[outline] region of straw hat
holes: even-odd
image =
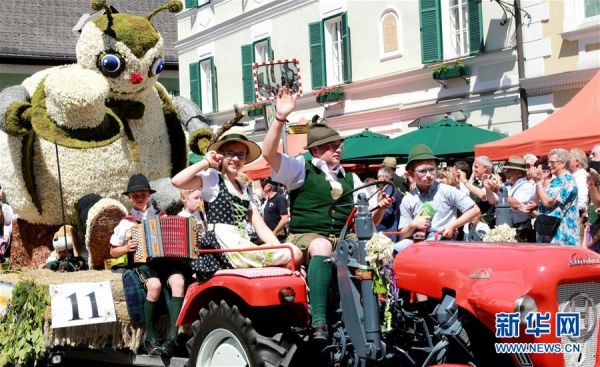
[[[248,164],[259,158],[261,154],[261,150],[259,146],[254,142],[249,140],[243,131],[235,128],[231,128],[221,135],[218,140],[207,148],[207,151],[213,150],[218,152],[221,146],[226,143],[233,142],[238,142],[244,144],[248,148],[248,153],[246,157],[245,164]]]
[[[395,170],[397,166],[397,162],[395,158],[393,157],[385,157],[382,163],[383,165],[383,166],[391,168]]]
[[[516,156],[511,156],[503,167],[504,170],[508,169],[519,170],[525,172],[526,172],[526,161],[522,157]]]

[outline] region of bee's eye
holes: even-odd
[[[163,69],[164,65],[164,60],[159,58],[154,61],[151,67],[150,74],[150,76],[158,75]]]
[[[124,62],[118,54],[107,53],[102,55],[98,62],[99,67],[101,72],[106,75],[113,77],[118,75],[125,67]]]

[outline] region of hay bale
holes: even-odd
[[[13,226],[13,237],[11,253],[11,263],[14,268],[36,268],[45,263],[48,256],[53,249],[52,244],[53,237],[60,226],[52,226],[40,224],[33,224],[25,221],[19,218]]]
[[[24,280],[30,280],[42,285],[73,283],[109,281],[115,305],[116,317],[116,322],[54,329],[51,326],[51,308],[47,307],[45,314],[45,324],[44,329],[46,347],[63,346],[75,346],[84,345],[94,349],[109,347],[116,349],[127,348],[131,350],[136,350],[144,339],[144,326],[132,324],[129,318],[120,274],[109,271],[96,271],[92,270],[69,273],[59,273],[44,269],[35,269],[20,272],[6,273],[0,273],[0,280],[15,284]]]

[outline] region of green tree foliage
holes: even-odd
[[[0,351],[0,366],[33,366],[39,361],[45,352],[44,333],[43,329],[45,310],[50,301],[47,286],[36,285],[33,281],[21,281],[14,287],[11,302],[8,307],[6,315],[0,321]]]

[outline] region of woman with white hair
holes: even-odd
[[[560,222],[557,229],[552,233],[541,233],[538,230],[538,242],[561,244],[573,246],[578,246],[580,235],[580,223],[577,205],[578,192],[574,177],[569,171],[569,165],[571,157],[568,151],[559,147],[550,151],[548,158],[548,163],[553,177],[547,187],[544,187],[541,170],[537,170],[533,178],[536,182],[536,200],[538,203],[538,211],[542,215],[559,218]],[[539,215],[537,221],[542,220]]]

